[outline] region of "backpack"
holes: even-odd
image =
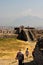
[[[19,60],[23,60],[22,61],[24,60],[24,55],[22,53],[18,53],[17,56],[18,61]]]

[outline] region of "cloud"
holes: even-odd
[[[29,9],[19,12],[13,16],[16,18],[14,19],[19,18],[26,16],[31,15],[32,9],[30,7]]]
[[[31,15],[32,9],[27,9],[29,10],[26,10],[22,12],[21,13],[22,16],[26,16]]]
[[[43,18],[43,13],[39,11],[31,9],[30,7],[29,9],[19,12],[17,14],[16,13],[14,17],[16,18],[14,19],[23,17],[26,16],[30,16],[28,15],[32,16],[36,16],[40,18]]]
[[[31,9],[30,7],[29,9],[27,9],[20,11],[15,11],[11,13],[12,12],[8,13],[4,14],[6,15],[1,15],[0,18],[2,17],[3,19],[3,17],[8,18],[12,21],[16,19],[21,18],[25,16],[30,16],[28,15],[32,16],[36,16],[42,18],[43,18],[43,13],[39,11]]]

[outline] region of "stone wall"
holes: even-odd
[[[37,64],[38,65],[43,65],[43,40],[41,41],[39,40],[36,44],[35,48],[32,54],[34,59]]]

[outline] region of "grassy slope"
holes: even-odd
[[[5,39],[0,39],[0,58],[7,58],[11,57],[9,58],[15,57],[16,54],[19,49],[23,49],[22,50],[24,54],[26,49],[28,46],[29,50],[30,56],[34,48],[35,44],[35,42],[27,42],[18,40],[14,38],[3,38]]]

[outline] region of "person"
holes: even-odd
[[[27,48],[25,52],[27,59],[29,54],[28,48]]]
[[[21,49],[20,49],[16,56],[16,58],[18,61],[18,65],[23,65],[24,55],[21,51]]]

